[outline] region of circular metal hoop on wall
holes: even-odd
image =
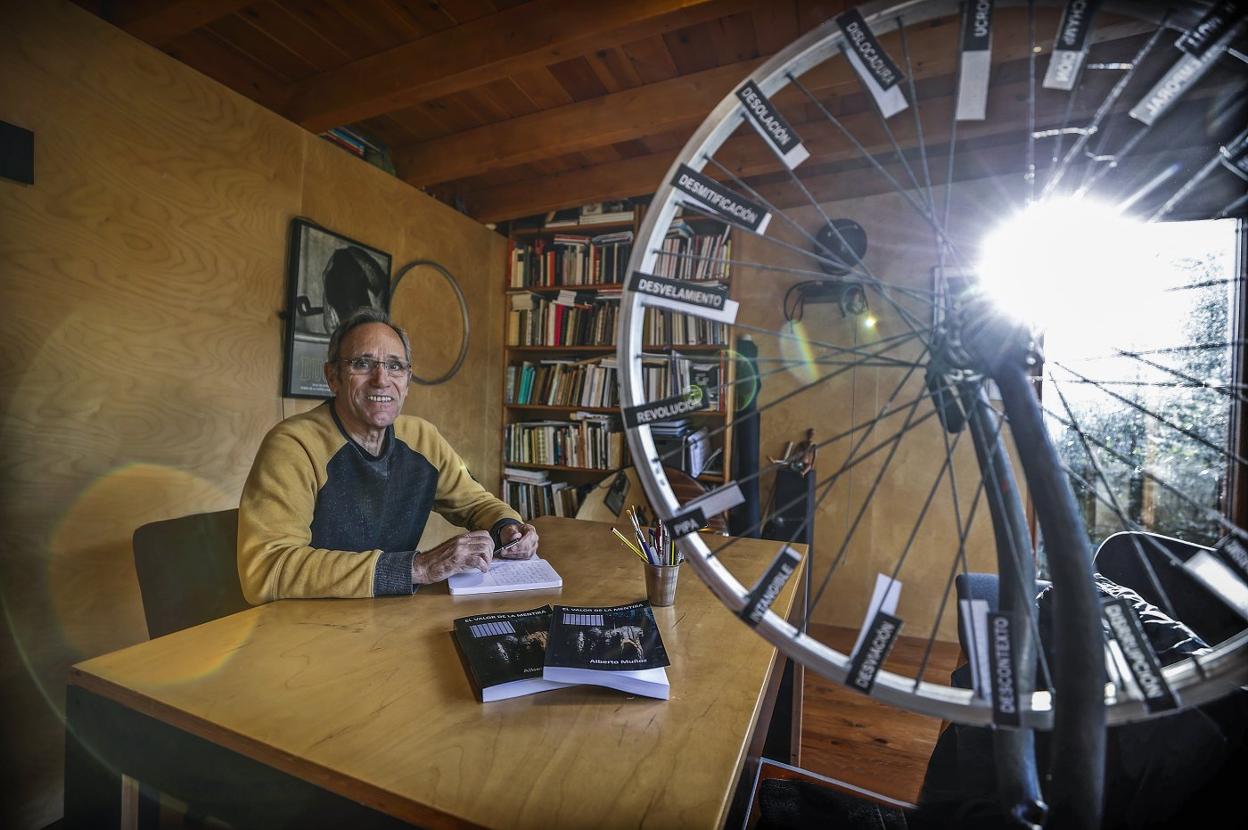
[[[452,378],[461,368],[466,358],[469,344],[470,327],[465,297],[455,277],[443,265],[431,260],[416,260],[405,265],[398,271],[391,284],[390,295],[392,299],[402,279],[412,270],[419,267],[429,267],[440,273],[454,291],[459,306],[463,331],[459,352],[452,366],[444,374],[432,379],[424,379],[412,373],[412,381],[421,385],[430,386],[442,384]]]

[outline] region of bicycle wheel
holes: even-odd
[[[1231,437],[1173,417],[1176,402],[1152,403],[1096,376],[1104,356],[1046,361],[1045,331],[999,308],[1011,282],[988,279],[1001,271],[1037,296],[1091,312],[1097,330],[1130,332],[1129,289],[1097,294],[1097,270],[1108,267],[1095,249],[1071,251],[1071,266],[1033,273],[1033,254],[1007,239],[985,255],[979,239],[1004,213],[1055,214],[1071,228],[1107,234],[1124,215],[1149,220],[1243,215],[1244,70],[1227,48],[1245,29],[1232,11],[1220,27],[1210,26],[1210,4],[1109,4],[1092,16],[1093,4],[1001,4],[970,3],[970,21],[956,3],[931,1],[865,5],[858,15],[827,21],[764,63],[695,131],[653,198],[634,247],[617,336],[621,397],[631,454],[651,503],[669,523],[687,560],[723,603],[789,656],[834,681],[859,683],[878,700],[955,722],[1009,727],[987,692],[956,688],[927,674],[928,656],[957,633],[951,599],[957,574],[988,570],[1000,574],[1003,608],[1013,619],[1019,727],[1057,730],[1055,741],[1096,755],[1099,724],[1128,722],[1164,713],[1125,672],[1104,683],[1100,600],[1092,583],[1088,504],[1124,531],[1150,526],[1138,505],[1118,497],[1119,466],[1139,467],[1139,454],[1096,432],[1109,421],[1088,415],[1074,388],[1126,405],[1147,423],[1144,452],[1197,456],[1225,482],[1242,477],[1245,462]],[[728,426],[753,418],[778,443],[811,426],[818,434],[815,539],[804,562],[812,590],[805,618],[791,624],[766,609],[767,578],[728,571],[717,554],[733,542],[690,532],[702,519],[741,502],[740,483],[766,475],[787,462],[772,463],[682,508],[665,478],[651,425],[698,408],[698,395],[646,394],[643,366],[659,313],[704,326],[731,325],[759,341],[761,390],[746,412],[728,414]],[[1130,389],[1179,389],[1225,404],[1228,430],[1244,402],[1242,378],[1214,382],[1166,356],[1196,352],[1234,357],[1238,339],[1224,328],[1220,339],[1142,351],[1129,337],[1105,354],[1138,370]],[[1245,683],[1248,634],[1241,630],[1161,672],[1178,708],[1201,704]],[[1227,539],[1248,542],[1248,534],[1213,502],[1159,462],[1135,476]],[[1050,666],[1039,648],[1032,543],[1023,500],[1033,504],[1060,610],[1056,626],[1059,666]],[[1212,601],[1245,612],[1244,586],[1223,541],[1206,578],[1187,568]],[[844,639],[845,629],[869,643],[903,623],[921,645],[917,667]],[[681,250],[683,224],[700,220],[733,229],[733,248]],[[995,43],[986,103],[976,119],[975,77],[986,79],[988,58],[969,56],[975,35]],[[839,314],[792,314],[788,295],[811,303],[839,299]],[[1159,291],[1237,288],[1238,275],[1222,275]],[[865,256],[840,218],[847,212],[875,239]],[[793,565],[779,543],[772,576]],[[736,301],[715,281],[730,268]],[[1064,289],[1054,279],[1068,269],[1079,278]],[[1112,255],[1131,260],[1141,237]],[[976,31],[986,6],[993,34]],[[1079,36],[1051,51],[1055,33]],[[1114,210],[1083,214],[1098,199]],[[1026,482],[1013,480],[1014,460],[1022,465]]]

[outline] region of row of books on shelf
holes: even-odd
[[[496,612],[470,616],[454,620],[454,636],[463,654],[472,684],[482,703],[582,684],[596,685],[660,699],[669,699],[670,687],[665,669],[670,663],[649,603],[643,601],[617,606],[546,606],[522,611]]]
[[[548,471],[508,467],[504,469],[503,490],[503,499],[527,521],[543,516],[575,517],[580,505],[580,492],[567,481],[551,481]]]
[[[732,241],[727,226],[722,231],[696,234],[688,224],[676,219],[663,242],[652,270],[655,275],[676,279],[706,281],[727,281],[730,275],[729,263],[731,259]]]
[[[625,279],[633,241],[632,230],[593,236],[557,234],[550,240],[538,238],[528,242],[515,241],[511,242],[509,287],[516,288],[573,285],[622,284]]]
[[[529,464],[573,467],[587,469],[616,469],[624,465],[625,449],[624,438],[617,415],[573,412],[568,420],[554,420],[512,423],[505,427],[504,464]]]
[[[619,405],[617,364],[614,357],[595,357],[582,360],[552,359],[522,362],[509,365],[506,370],[505,403],[519,405],[536,405],[570,407],[615,407]],[[656,400],[686,392],[694,385],[699,386],[708,397],[707,410],[723,411],[726,405],[723,387],[725,357],[722,353],[705,358],[687,357],[674,354],[642,355],[642,381],[646,400]]]
[[[598,294],[590,298],[574,298],[589,301],[582,304],[568,304],[570,300],[553,300],[523,293],[512,295],[507,328],[507,345],[512,346],[613,346],[619,313],[618,296]],[[644,343],[654,345],[725,345],[727,341],[727,328],[724,324],[677,312],[659,309],[646,309],[643,325]]]
[[[581,361],[557,360],[527,361],[507,366],[505,402],[510,404],[530,405],[596,407],[618,407],[618,384],[615,358],[599,357]]]

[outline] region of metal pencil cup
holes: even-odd
[[[681,565],[654,565],[647,563],[644,565],[647,596],[649,603],[653,606],[670,606],[674,604],[677,585]]]

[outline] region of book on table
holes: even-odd
[[[595,607],[555,605],[551,614],[550,633],[543,672],[545,678],[562,682],[603,686],[650,697],[669,699],[670,687],[665,669],[670,663],[649,603],[640,601],[619,606]]]
[[[562,587],[562,578],[547,561],[535,556],[528,559],[494,559],[489,570],[485,572],[475,570],[452,575],[448,580],[448,587],[451,595],[465,595],[556,588]]]
[[[568,684],[543,678],[543,666],[551,609],[549,605],[529,610],[478,614],[454,620],[454,636],[465,659],[470,679],[483,703],[560,688]]]

